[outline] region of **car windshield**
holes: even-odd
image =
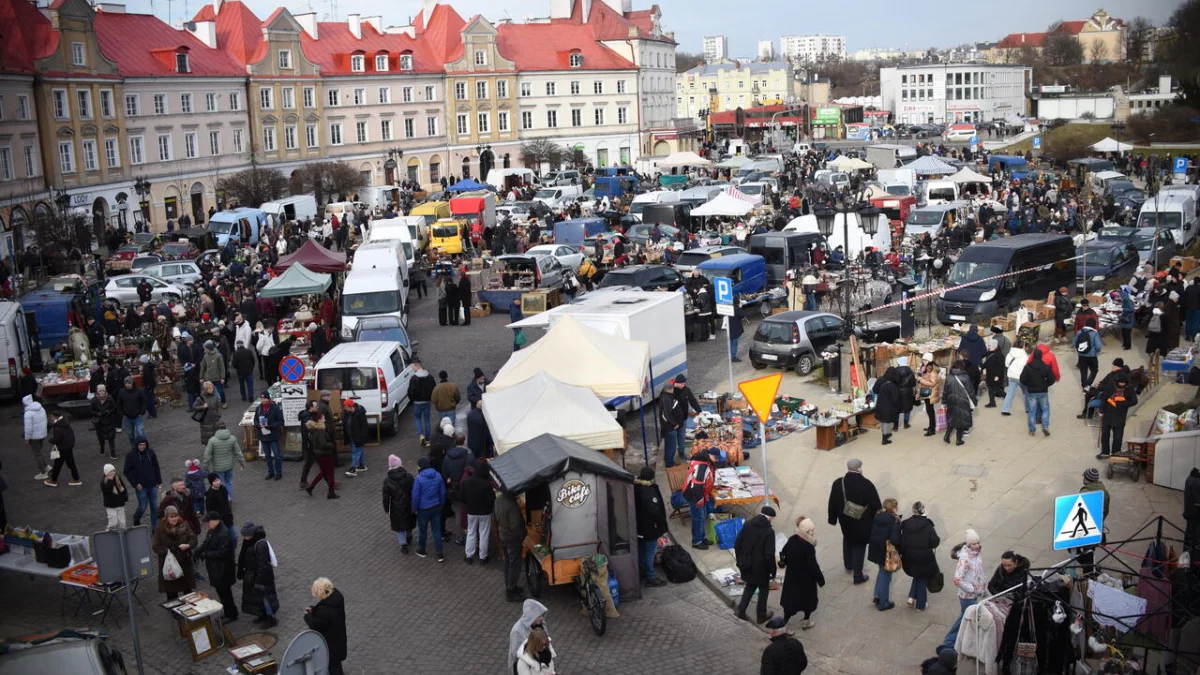
[[[1140,251],[1150,251],[1153,244],[1153,237],[1146,237],[1148,238],[1139,239],[1135,241],[1133,245]]]
[[[1078,266],[1082,267],[1085,261],[1089,264],[1102,265],[1106,266],[1112,264],[1120,249],[1116,248],[1109,248],[1088,250],[1081,248],[1077,250],[1077,255],[1087,257],[1081,257],[1077,263]]]
[[[432,236],[438,238],[444,238],[459,236],[459,228],[455,226],[437,226],[432,228]]]
[[[358,316],[390,313],[398,310],[398,297],[395,291],[378,291],[363,293],[347,294],[343,296],[343,315]]]
[[[754,340],[771,344],[788,344],[792,343],[793,330],[794,324],[790,322],[762,321],[755,333]]]
[[[1001,263],[959,261],[954,265],[949,274],[948,285],[952,286],[967,285],[973,285],[979,281],[1000,275],[1004,272],[1005,265]]]
[[[750,195],[758,195],[762,193],[762,185],[752,185],[744,184],[739,187],[739,191],[745,194]]]
[[[375,370],[371,368],[342,367],[344,368],[323,368],[318,371],[316,385],[319,389],[330,390],[353,391],[374,389],[378,387],[378,379]]]
[[[428,214],[422,216],[425,220],[426,226],[431,226],[437,219],[437,214]]]
[[[944,216],[944,211],[929,211],[918,210],[910,212],[907,224],[911,225],[926,226],[931,226],[940,225]]]
[[[766,264],[771,265],[780,265],[785,264],[785,257],[784,253],[785,249],[782,247],[765,246],[754,251],[757,255],[761,255],[764,259]]]
[[[712,257],[707,253],[685,252],[679,256],[676,264],[685,266],[694,267],[710,259]]]
[[[542,199],[547,199],[555,197],[557,190],[547,189],[538,190],[535,194],[535,198]]]
[[[156,258],[151,258],[141,259],[135,258],[132,263],[132,269],[139,270],[161,262]],[[161,270],[157,270],[154,274],[161,274]]]
[[[638,277],[633,272],[623,271],[613,271],[606,274],[598,285],[598,287],[625,286],[625,285],[634,286],[638,285]]]
[[[1139,216],[1138,227],[1158,227],[1174,229],[1180,228],[1182,223],[1182,217],[1180,213],[1154,212],[1144,212]]]
[[[227,234],[231,232],[233,225],[233,223],[217,221],[209,221],[209,230],[214,233],[219,234]]]
[[[906,185],[889,185],[886,187],[886,191],[889,195],[900,196],[907,196],[911,194],[910,188]]]
[[[391,327],[366,328],[359,331],[357,341],[363,342],[368,341],[392,341],[401,343],[407,349],[411,349],[407,332],[403,327],[395,326]]]
[[[168,255],[180,255],[185,253],[189,250],[189,246],[185,244],[169,244],[164,246],[163,247],[163,251]]]
[[[953,188],[947,188],[935,188],[930,190],[928,194],[928,199],[937,199],[951,201],[955,199],[955,192]]]
[[[1100,236],[1105,237],[1126,238],[1137,232],[1137,228],[1127,227],[1105,227],[1101,229]]]

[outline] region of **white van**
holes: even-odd
[[[917,237],[928,232],[935,239],[945,228],[951,227],[965,219],[969,213],[970,203],[963,201],[956,201],[943,204],[931,205],[911,210],[905,224],[904,237]]]
[[[404,257],[407,264],[410,268],[415,265],[416,258],[419,247],[413,237],[414,229],[419,233],[428,229],[424,222],[424,218],[420,216],[406,216],[387,219],[375,219],[371,221],[367,237],[368,242],[385,241],[395,240],[401,242]],[[419,228],[414,224],[420,222]]]
[[[646,192],[635,196],[631,204],[629,214],[636,217],[641,221],[641,215],[647,205],[676,203],[680,201],[681,195],[681,191],[675,191],[664,190],[660,191]]]
[[[383,185],[379,186],[367,186],[363,187],[358,191],[359,203],[365,205],[369,210],[377,208],[382,212],[386,212],[394,203],[398,202],[397,196],[399,195],[400,187],[395,185]]]
[[[1156,227],[1170,230],[1181,248],[1186,248],[1197,236],[1197,199],[1189,194],[1178,192],[1172,192],[1165,195],[1160,194],[1156,197],[1149,198],[1142,206],[1138,216],[1137,227]]]
[[[542,176],[539,183],[544,186],[578,186],[581,181],[580,171],[574,170],[560,170],[558,171],[551,171]]]
[[[259,208],[268,214],[274,215],[276,224],[286,221],[303,221],[307,219],[315,219],[317,215],[317,207],[315,197],[311,195],[297,195],[269,202],[262,204]]]
[[[1092,172],[1088,174],[1088,180],[1091,187],[1094,192],[1103,193],[1107,192],[1106,188],[1110,182],[1117,180],[1129,180],[1125,174],[1115,171],[1100,171],[1098,172]]]
[[[0,303],[0,396],[16,398],[19,392],[18,380],[24,367],[30,366],[31,348],[25,316],[20,303],[5,301]]]
[[[406,250],[403,238],[408,236],[407,228],[403,227],[398,238],[372,240],[358,246],[354,253],[350,267],[351,271],[371,270],[376,271],[387,271],[398,270],[402,275],[407,286],[409,269]],[[411,244],[407,248],[411,251]]]
[[[342,297],[341,335],[343,340],[352,339],[354,328],[360,318],[379,316],[394,316],[400,318],[403,325],[407,326],[407,313],[408,279],[397,269],[388,270],[380,269],[362,269],[350,272],[347,276],[343,286]]]
[[[549,208],[557,210],[565,209],[571,202],[576,200],[582,196],[583,191],[581,186],[568,184],[540,188],[535,194],[533,200],[546,204]]]
[[[334,215],[338,217],[339,224],[345,221],[346,217],[353,214],[356,209],[361,206],[361,203],[353,202],[331,202],[325,206],[323,213],[323,218],[331,220]]]
[[[921,198],[923,204],[929,206],[949,203],[958,199],[959,195],[958,186],[954,181],[944,180],[929,180],[922,183]]]
[[[339,399],[349,398],[364,407],[369,422],[379,423],[385,433],[394,434],[398,426],[399,415],[409,402],[407,395],[409,382],[412,376],[411,355],[400,342],[343,342],[324,355],[314,367],[315,386],[319,389],[340,391]]]

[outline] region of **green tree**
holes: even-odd
[[[283,195],[287,187],[287,180],[279,170],[262,168],[254,164],[249,168],[227,176],[220,179],[217,184],[218,189],[223,191],[227,202],[232,201],[245,206],[257,206],[276,199]]]

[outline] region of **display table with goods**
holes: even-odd
[[[748,465],[730,467],[718,468],[715,473],[714,494],[714,506],[718,508],[759,504],[768,499],[779,505],[779,499],[772,493],[767,492],[764,478]]]
[[[91,371],[87,364],[68,362],[59,365],[56,370],[46,373],[38,378],[41,398],[80,397],[89,394]],[[142,387],[142,381],[140,373],[133,373],[135,387]]]
[[[127,608],[125,598],[125,584],[119,581],[105,584],[98,581],[98,569],[89,559],[62,572],[59,581],[62,592],[62,607],[61,616],[65,617],[65,613],[68,607],[75,607],[71,617],[78,616],[81,610],[87,616],[94,617],[98,616],[101,624],[105,623],[115,602],[117,611],[113,614],[115,624],[119,626],[121,616]],[[143,577],[136,577],[130,583],[131,594],[143,611],[149,613],[140,598],[136,595]]]
[[[867,404],[864,398],[857,398],[848,403],[840,403],[831,408],[820,412],[809,418],[812,425],[816,427],[816,450],[832,450],[857,438],[871,428],[875,428],[879,425],[876,419],[874,406]]]
[[[172,619],[176,621],[180,637],[186,639],[193,661],[199,661],[212,654],[232,641],[221,621],[224,607],[221,603],[208,597],[205,593],[197,591],[159,605],[168,611]]]

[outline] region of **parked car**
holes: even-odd
[[[163,254],[168,260],[193,259],[200,255],[200,251],[195,244],[190,241],[176,241],[165,243],[162,247]]]
[[[556,244],[546,244],[532,247],[526,250],[526,255],[539,256],[549,256],[555,258],[564,268],[577,271],[582,264],[585,256],[579,248]]]
[[[93,637],[73,631],[64,630],[57,634],[43,633],[11,638],[0,646],[0,675],[19,675],[31,673],[71,673],[75,675],[126,675],[128,671],[122,653],[108,643],[104,637]]]
[[[684,251],[680,254],[674,265],[675,270],[683,274],[688,274],[693,269],[705,261],[724,256],[747,252],[744,248],[736,246],[716,245],[704,246]]]
[[[159,277],[168,282],[179,285],[190,285],[202,279],[201,271],[197,263],[189,260],[164,261],[141,270],[143,274]]]
[[[135,273],[112,278],[110,278],[105,288],[105,294],[108,299],[117,301],[120,305],[129,304],[138,305],[140,301],[137,291],[137,285],[144,279],[148,280],[152,288],[152,300],[157,301],[168,299],[182,300],[186,294],[182,287],[168,282],[160,278],[140,273]]]
[[[801,375],[809,375],[820,362],[820,354],[824,349],[838,340],[843,335],[843,319],[833,314],[811,311],[787,311],[764,318],[760,323],[753,337],[749,351],[749,359],[756,370],[771,366],[794,370]]]
[[[556,288],[562,286],[564,279],[564,272],[562,264],[554,257],[525,254],[500,255],[497,259],[502,266],[500,274],[506,288],[513,288],[519,286],[518,280],[524,276],[533,275],[533,288]]]
[[[1106,241],[1098,239],[1076,250],[1076,255],[1080,257],[1076,261],[1076,278],[1087,283],[1102,283],[1112,279],[1126,280],[1132,276],[1139,264],[1139,254],[1132,244],[1119,241]]]
[[[1161,268],[1165,263],[1178,254],[1179,248],[1174,236],[1169,228],[1157,231],[1157,247],[1153,247],[1155,236],[1155,228],[1151,227],[1137,229],[1138,236],[1133,242],[1133,246],[1138,250],[1139,264],[1154,263],[1156,269]]]
[[[139,246],[142,251],[149,251],[158,235],[150,232],[137,232],[132,235],[131,240],[131,244]]]
[[[414,348],[418,343],[412,342],[402,321],[399,317],[388,315],[364,317],[357,322],[352,331],[352,342],[399,342],[407,352],[415,356]]]
[[[162,256],[150,253],[150,254],[145,253],[137,256],[131,260],[130,271],[137,272],[144,272],[145,268],[155,265],[163,260]]]
[[[118,248],[108,259],[105,263],[105,271],[109,274],[123,273],[131,270],[132,261],[141,251],[141,247],[137,245],[126,245]]]
[[[659,223],[655,224],[639,223],[628,228],[625,234],[628,240],[636,244],[645,244],[650,241],[650,233],[656,224],[659,229],[663,238],[673,241],[682,241],[683,233],[677,228],[673,226]]]
[[[639,288],[646,291],[663,290],[675,291],[683,284],[683,277],[676,271],[667,265],[654,265],[635,265],[608,271],[598,285],[598,289],[615,288],[627,289],[632,288]]]

